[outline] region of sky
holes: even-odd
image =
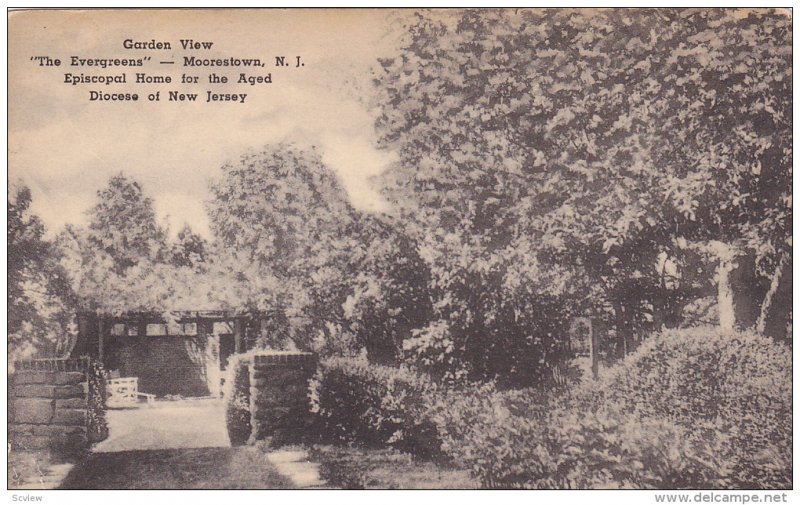
[[[299,147],[318,146],[325,163],[335,171],[355,207],[369,212],[388,209],[370,180],[395,159],[394,153],[376,150],[373,125],[376,112],[371,94],[370,72],[379,57],[396,54],[398,30],[392,30],[399,14],[384,10],[76,11],[30,11],[11,14],[9,24],[9,182],[29,185],[33,198],[32,211],[42,218],[51,236],[68,223],[84,225],[97,193],[113,175],[123,173],[141,182],[146,194],[154,199],[158,217],[175,234],[186,222],[202,235],[211,235],[203,204],[210,196],[209,181],[221,174],[220,167],[227,162],[235,162],[242,153],[278,142],[295,142]],[[224,89],[208,86],[206,75],[218,69],[182,67],[184,54],[214,58],[260,58],[267,63],[255,75],[272,73],[272,85],[229,85]],[[142,58],[177,61],[171,67],[150,62],[143,68],[114,67],[102,70],[69,66],[70,56],[85,58]],[[114,74],[127,73],[128,85],[73,85],[64,83],[65,73]],[[158,89],[200,93],[199,103],[149,102],[145,95]],[[109,92],[138,92],[140,102],[89,102],[89,90]],[[205,103],[206,90],[248,94],[245,103]],[[124,40],[171,42],[172,50],[127,50],[122,47]],[[131,85],[135,72],[173,76],[172,84]],[[214,42],[211,50],[187,53],[180,47],[180,38]],[[306,66],[275,68],[275,56],[281,55],[293,62],[298,54]],[[30,57],[43,55],[61,59],[63,65],[42,67]],[[200,76],[200,83],[192,86],[180,84],[181,73]],[[217,72],[235,78],[242,69],[225,69]]]

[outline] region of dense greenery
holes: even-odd
[[[96,203],[89,213],[89,224],[85,229],[69,226],[57,236],[56,243],[62,253],[61,263],[70,274],[73,290],[79,301],[79,310],[115,315],[136,311],[165,312],[193,305],[202,307],[209,306],[204,292],[193,290],[206,249],[203,239],[193,233],[188,226],[180,231],[175,242],[170,244],[166,227],[158,223],[151,198],[147,196],[139,183],[123,175],[117,175],[109,179],[107,186],[98,191]]]
[[[30,212],[31,196],[30,189],[23,187],[9,188],[7,215],[7,230],[8,264],[7,281],[9,361],[37,356],[58,356],[68,348],[75,332],[72,322],[75,300],[69,285],[68,273],[58,264],[59,253],[44,237],[44,226],[40,219]]]
[[[753,325],[754,315],[774,309],[766,287],[780,272],[791,243],[791,18],[772,10],[740,12],[706,9],[595,10],[505,10],[450,13],[422,12],[405,27],[404,53],[384,60],[376,81],[383,107],[377,126],[384,146],[400,151],[401,163],[386,175],[387,192],[415,225],[430,262],[436,318],[413,346],[420,355],[449,353],[448,365],[484,378],[499,373],[490,366],[505,357],[513,372],[547,364],[564,323],[570,315],[587,314],[606,324],[622,353],[644,332],[695,323],[686,309],[715,292],[715,269],[737,256],[745,272],[738,276],[739,305],[740,324]],[[784,295],[773,335],[785,337],[791,306]],[[534,358],[516,366],[522,355]]]
[[[730,476],[737,487],[785,487],[791,485],[792,437],[792,380],[788,371],[792,369],[792,353],[789,347],[753,333],[728,333],[713,327],[688,331],[668,331],[647,342],[588,391],[579,391],[576,396],[584,406],[614,404],[625,411],[636,415],[669,420],[690,431],[692,440],[719,437],[714,459],[726,462]]]
[[[519,393],[502,395],[500,401],[487,395],[454,403],[442,414],[460,428],[444,444],[466,460],[483,481],[490,485],[533,487],[782,488],[791,487],[791,381],[786,372],[790,356],[784,346],[757,336],[700,329],[673,331],[656,336],[612,370],[604,381],[592,383],[543,409],[541,398]]]
[[[440,443],[435,428],[426,415],[437,387],[430,379],[407,370],[371,364],[362,359],[330,358],[320,364],[319,370],[312,384],[312,410],[318,418],[318,430],[322,435],[322,441],[365,444],[374,447],[390,446],[422,456],[438,455]]]
[[[221,259],[220,267],[228,272],[227,278],[235,282],[234,288],[221,293],[220,302],[242,311],[270,314],[271,328],[261,334],[263,346],[280,347],[289,345],[310,346],[314,338],[321,336],[328,341],[335,325],[341,321],[342,306],[347,296],[346,281],[352,270],[349,251],[354,247],[351,231],[356,218],[344,192],[332,171],[322,164],[316,152],[305,152],[289,145],[279,145],[265,150],[246,154],[237,163],[224,165],[222,177],[211,186],[214,198],[207,204],[213,230],[221,245],[232,252]]]
[[[226,427],[231,445],[244,445],[249,439],[252,431],[250,409],[250,381],[249,368],[253,356],[249,354],[232,355],[228,361],[223,392],[223,397],[225,404],[225,417]]]
[[[88,377],[87,410],[87,438],[90,443],[95,443],[104,440],[108,437],[109,431],[105,415],[107,398],[105,371],[102,363],[91,359],[87,373]]]
[[[784,345],[747,333],[730,334],[714,329],[671,330],[653,337],[603,378],[554,396],[535,389],[499,392],[491,383],[457,390],[440,389],[429,378],[402,370],[376,366],[355,360],[333,359],[322,364],[313,388],[320,429],[327,439],[376,446],[391,446],[419,456],[444,456],[465,467],[486,487],[509,488],[784,488],[791,485],[791,379],[787,372],[791,358]]]

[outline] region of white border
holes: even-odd
[[[406,505],[413,503],[457,502],[467,504],[482,504],[488,500],[511,504],[539,505],[573,503],[592,505],[623,505],[656,504],[655,494],[674,496],[687,494],[693,504],[697,491],[432,491],[309,491],[297,490],[275,491],[203,491],[195,490],[173,491],[24,491],[3,489],[0,494],[3,503],[29,503],[26,498],[41,496],[41,503],[55,503],[67,505],[133,505],[182,502],[187,501],[198,504],[256,503],[299,504],[309,503],[332,504]],[[768,7],[793,8],[793,2],[784,0],[774,1],[767,5],[758,5],[755,1],[730,0],[726,1],[710,0],[702,2],[657,2],[650,0],[627,1],[609,0],[604,2],[563,0],[542,1],[532,5],[528,2],[508,0],[500,5],[504,7],[671,7]],[[486,2],[468,1],[432,1],[396,2],[381,7],[372,2],[360,1],[341,4],[312,1],[295,1],[291,7],[352,7],[363,8],[386,7],[404,8],[417,7],[493,7]],[[45,0],[36,3],[35,7],[54,8],[110,8],[107,2],[87,1],[76,6],[62,1]],[[211,2],[199,2],[177,1],[168,7],[186,8],[218,7]],[[3,51],[2,74],[4,102],[8,111],[7,53]],[[269,4],[252,2],[238,2],[224,7],[290,7],[286,4]],[[151,0],[138,3],[137,8],[166,8],[162,3]],[[798,503],[799,491],[786,491],[789,503]],[[793,68],[797,67],[797,39],[793,38]],[[798,115],[796,86],[793,92],[793,115]],[[798,391],[798,371],[794,366],[793,376],[794,392]],[[717,498],[740,493],[716,491]],[[2,28],[2,36],[7,45],[7,21]],[[3,258],[7,261],[7,247],[4,242],[1,247]],[[746,495],[762,495],[775,493],[747,491]],[[6,333],[6,319],[0,317],[0,327]],[[2,140],[7,154],[7,128]],[[31,8],[16,3],[5,7]],[[798,471],[795,464],[794,482],[798,483]],[[5,291],[7,279],[3,276],[1,282]],[[798,453],[798,444],[795,436],[794,453]],[[797,140],[795,136],[793,148],[797,153]],[[4,380],[2,388],[6,394],[7,385]],[[8,168],[5,164],[7,186]]]

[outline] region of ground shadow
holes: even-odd
[[[106,453],[94,453],[74,467],[61,484],[60,489],[285,489],[293,487],[291,482],[266,461],[262,452],[253,447],[210,447],[200,448],[125,451]]]

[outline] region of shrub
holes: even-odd
[[[324,361],[314,382],[314,404],[324,432],[336,440],[381,446],[388,445],[416,454],[441,454],[466,467],[482,486],[500,488],[755,488],[791,487],[791,351],[786,346],[750,333],[725,334],[716,329],[671,330],[651,338],[599,382],[588,382],[566,394],[532,389],[499,392],[492,383],[454,390],[438,389],[429,379],[406,370],[372,365],[364,360],[334,359]]]
[[[103,365],[99,361],[91,360],[87,371],[88,381],[88,397],[87,416],[88,420],[87,431],[87,436],[89,443],[95,443],[107,439],[109,432],[107,422],[105,418],[107,395],[105,376],[105,371]]]
[[[746,332],[727,333],[715,328],[699,328],[687,330],[669,330],[648,340],[634,353],[612,370],[600,383],[583,388],[576,396],[576,403],[585,409],[611,403],[618,404],[623,411],[641,416],[668,419],[689,431],[690,437],[697,441],[714,434],[724,435],[724,442],[715,458],[729,461],[732,466],[729,477],[732,486],[747,488],[770,488],[791,487],[792,459],[792,353],[790,348],[769,338]]]
[[[320,363],[318,371],[312,382],[312,410],[316,413],[320,429],[327,440],[376,446],[390,446],[421,456],[432,456],[439,453],[440,442],[435,427],[427,414],[435,388],[429,379],[403,368],[396,368],[370,364],[365,359],[343,358],[330,358]]]
[[[490,384],[471,395],[453,395],[441,401],[433,416],[443,437],[442,448],[455,461],[460,461],[483,486],[493,488],[568,489],[628,488],[704,488],[722,485],[719,476],[723,471],[708,462],[714,443],[692,445],[680,428],[668,422],[647,420],[606,408],[585,412],[563,406],[530,405],[520,395],[495,392]]]
[[[225,407],[226,428],[232,445],[243,445],[249,441],[252,429],[250,419],[250,377],[249,372],[252,361],[252,353],[245,353],[231,356],[228,361],[223,392]]]

